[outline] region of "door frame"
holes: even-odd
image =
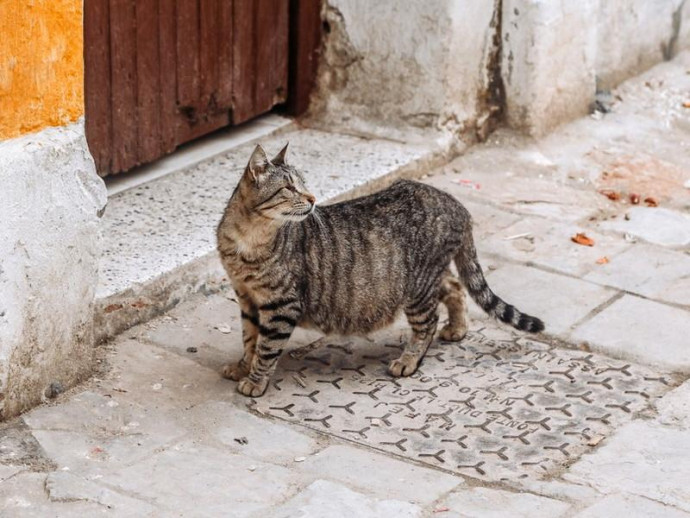
[[[293,116],[299,116],[305,113],[309,107],[310,97],[315,87],[320,56],[322,48],[323,23],[322,18],[322,0],[290,0],[289,15],[289,44],[290,42],[288,69],[288,96],[286,106],[289,114]]]

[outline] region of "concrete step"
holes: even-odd
[[[128,185],[111,196],[103,220],[103,245],[96,308],[96,333],[99,341],[109,339],[130,327],[168,310],[195,292],[212,292],[221,288],[227,281],[215,251],[215,230],[227,201],[241,175],[254,145],[259,140],[269,154],[277,152],[286,142],[290,142],[289,161],[305,172],[309,186],[321,204],[370,192],[400,177],[414,177],[439,164],[447,155],[439,142],[416,139],[410,143],[298,127],[294,125],[250,126],[228,137],[229,147],[213,157],[194,164],[186,164],[184,158],[166,159],[175,164],[185,164],[181,169],[163,176],[160,170],[153,174],[153,180],[141,185]],[[222,142],[216,142],[212,150],[222,150]]]

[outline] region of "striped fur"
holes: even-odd
[[[286,146],[272,162],[258,145],[229,203],[217,232],[219,253],[237,294],[242,312],[244,351],[243,360],[224,369],[224,376],[239,381],[238,390],[249,397],[262,395],[295,326],[315,328],[327,335],[364,335],[391,324],[400,312],[404,312],[412,329],[412,336],[401,356],[389,364],[389,372],[396,376],[408,376],[416,370],[437,330],[439,302],[448,308],[449,320],[439,334],[443,340],[461,340],[467,331],[464,290],[490,315],[521,330],[539,333],[544,327],[540,320],[522,313],[496,296],[487,285],[477,258],[472,236],[470,215],[462,205],[452,197],[430,186],[410,181],[401,181],[373,195],[316,209],[314,197],[307,191],[302,174],[285,162]],[[455,263],[460,278],[450,272],[451,261]]]

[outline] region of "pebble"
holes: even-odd
[[[45,392],[45,396],[52,399],[56,397],[63,392],[64,392],[64,388],[62,384],[58,381],[54,381],[46,388]]]
[[[229,334],[232,330],[230,326],[226,324],[219,324],[215,326],[218,331],[225,334]]]
[[[195,347],[191,346],[193,347],[189,347],[185,350],[189,353],[197,353],[198,350],[197,347]]]
[[[302,457],[296,457],[294,458],[294,462],[302,462],[306,460],[306,457],[300,456]]]
[[[162,384],[160,383],[156,383],[152,385],[152,389],[155,391],[158,391],[162,389]]]

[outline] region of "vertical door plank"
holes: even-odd
[[[177,103],[177,28],[176,2],[172,0],[159,0],[159,19],[160,91],[161,153],[171,153],[177,145],[177,126],[179,117]]]
[[[118,172],[126,170],[137,164],[137,95],[136,87],[137,83],[136,54],[136,16],[134,0],[110,0],[110,39],[112,90],[112,145],[113,153],[112,172]]]
[[[272,98],[271,84],[272,74],[271,68],[273,64],[273,51],[277,43],[277,29],[275,25],[275,10],[273,0],[254,0],[256,5],[256,20],[254,29],[256,33],[255,37],[257,42],[255,68],[255,104],[254,108],[256,113],[264,112],[270,109]],[[274,2],[276,4],[285,2]]]
[[[233,123],[238,124],[254,116],[255,97],[256,35],[255,27],[257,2],[250,0],[234,0],[233,9]]]
[[[315,83],[322,37],[321,0],[290,0],[290,51],[288,111],[293,115],[300,115],[308,109],[310,96]]]
[[[159,157],[162,151],[160,137],[160,75],[158,7],[159,0],[138,0],[136,4],[137,52],[137,106],[139,130],[138,147],[138,163],[144,163],[149,162]]]
[[[179,104],[183,107],[196,107],[199,99],[199,55],[200,39],[199,0],[177,0],[177,46],[177,95]]]
[[[219,29],[219,0],[200,0],[200,99],[201,109],[213,113],[217,111],[216,96],[218,77],[218,50],[220,34]]]
[[[289,35],[289,1],[280,1],[274,8],[275,15],[274,20],[274,25],[276,33],[275,40],[275,45],[272,50],[273,57],[271,71],[272,106],[283,102],[287,99],[288,77]]]
[[[84,0],[84,49],[85,83],[85,128],[88,145],[95,162],[99,174],[104,176],[110,172],[111,158],[111,108],[109,4],[100,0]]]
[[[284,99],[287,82],[288,26],[288,2],[284,1],[276,2],[272,0],[255,0],[257,4],[256,36],[257,40],[256,77],[256,97],[255,112],[260,113],[270,110],[273,106]]]
[[[218,54],[218,80],[217,101],[219,106],[225,108],[229,108],[232,102],[233,66],[233,0],[220,0],[218,34],[219,41]]]

